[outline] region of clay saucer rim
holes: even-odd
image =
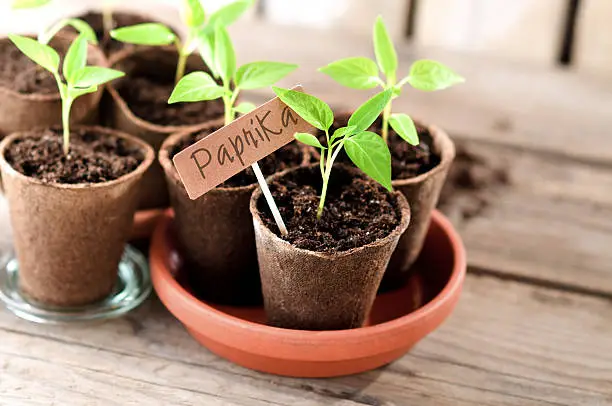
[[[168,257],[168,246],[164,242],[173,214],[169,209],[158,224],[153,236],[150,255],[152,276],[155,289],[165,306],[190,330],[206,335],[206,324],[213,323],[224,328],[238,331],[248,329],[249,334],[274,340],[293,346],[312,346],[329,344],[331,342],[341,342],[345,344],[367,344],[367,342],[376,341],[384,336],[387,341],[392,338],[399,339],[396,345],[401,346],[403,336],[419,322],[423,323],[429,331],[433,330],[431,319],[438,318],[443,313],[442,320],[449,313],[458,297],[465,277],[466,267],[466,253],[461,239],[449,221],[438,211],[432,212],[432,221],[438,224],[449,240],[455,257],[452,272],[444,288],[431,300],[420,308],[399,318],[375,325],[349,330],[325,331],[309,331],[285,329],[256,323],[227,314],[199,300],[178,283],[165,264]],[[170,304],[167,295],[173,295],[175,300]],[[292,354],[293,359],[298,354]],[[197,324],[193,320],[200,320]],[[282,357],[279,350],[278,357]]]

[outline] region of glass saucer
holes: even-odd
[[[19,317],[32,322],[47,324],[53,324],[101,320],[118,317],[132,310],[141,304],[151,293],[152,288],[148,265],[145,257],[138,251],[127,244],[124,253],[118,267],[118,280],[110,295],[104,299],[95,303],[77,307],[60,307],[43,304],[30,298],[20,290],[18,280],[19,267],[14,252],[6,253],[0,260],[0,299],[10,311]]]

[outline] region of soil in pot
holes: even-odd
[[[14,234],[14,242],[19,264],[19,286],[30,297],[45,304],[61,306],[76,306],[93,303],[107,296],[112,290],[117,278],[117,267],[129,232],[136,203],[138,181],[153,159],[153,151],[145,144],[126,135],[98,127],[82,127],[73,129],[69,155],[63,154],[60,130],[39,130],[13,134],[5,140],[2,152],[2,171],[4,184],[9,203]]]
[[[388,142],[392,160],[392,181],[393,187],[403,193],[408,200],[411,210],[411,222],[409,227],[398,244],[397,249],[392,258],[382,283],[382,288],[386,290],[398,288],[407,280],[410,274],[410,269],[422,248],[429,225],[432,211],[436,206],[441,189],[454,156],[454,145],[448,136],[441,130],[437,128],[424,126],[415,122],[420,139],[419,145],[413,146],[407,143],[390,128]],[[351,114],[339,114],[334,124],[335,128],[346,126]],[[378,118],[369,130],[378,134],[382,134],[382,119]],[[342,151],[338,158],[342,162],[349,161],[348,156]]]
[[[56,82],[51,73],[38,66],[26,56],[7,38],[0,38],[0,136],[27,129],[57,125],[61,124],[61,102]],[[75,101],[72,110],[71,123],[93,123],[98,121],[98,105],[102,94],[101,90],[84,96]],[[62,58],[73,39],[59,34],[51,40],[50,46],[55,49]],[[106,66],[107,62],[102,52],[96,47],[88,45],[88,65]]]
[[[333,168],[324,211],[320,220],[316,218],[322,181],[318,164],[307,167],[288,171],[270,178],[270,188],[289,232],[287,236],[281,235],[259,190],[252,196],[251,209],[254,219],[258,256],[266,314],[271,325],[286,328],[309,330],[335,330],[361,327],[369,312],[388,262],[401,234],[407,228],[410,215],[407,202],[400,193],[390,193],[356,169],[341,165]]]
[[[179,247],[190,271],[188,275],[195,294],[201,299],[221,304],[244,305],[258,305],[262,303],[261,287],[257,263],[252,217],[249,211],[249,203],[252,193],[256,186],[256,179],[250,167],[235,175],[222,184],[195,200],[189,198],[171,160],[176,153],[216,130],[219,126],[213,126],[205,131],[172,135],[163,146],[160,153],[160,160],[168,181],[171,203],[175,213],[174,228]],[[258,162],[265,176],[292,167],[296,167],[309,162],[309,152],[296,143],[291,143]]]
[[[156,58],[154,65],[147,63],[146,59],[141,58],[141,54],[136,54],[114,65],[120,70],[127,72],[129,78],[116,83],[115,88],[133,113],[143,120],[161,126],[186,126],[199,124],[222,117],[224,113],[224,107],[221,99],[194,103],[180,103],[168,104],[168,100],[175,86],[174,79],[177,60],[177,53],[167,52],[162,58]],[[192,63],[187,69],[186,74],[199,69]]]
[[[108,87],[110,96],[105,103],[105,120],[109,126],[134,135],[146,141],[157,151],[165,140],[173,133],[195,131],[206,127],[212,121],[221,122],[224,112],[223,102],[218,100],[195,103],[179,103],[168,105],[168,99],[174,87],[174,79],[178,56],[175,49],[167,47],[140,47],[130,51],[121,52],[113,64],[114,68],[126,72],[127,76],[115,81]],[[140,198],[139,209],[157,209],[167,207],[169,202],[168,190],[163,171],[157,162],[145,174]],[[193,55],[188,58],[186,71],[206,70],[200,56]]]

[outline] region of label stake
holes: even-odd
[[[267,203],[272,213],[274,219],[282,235],[287,236],[288,232],[280,213],[271,193],[264,177],[257,162],[254,162],[251,166],[253,170],[261,188]]]

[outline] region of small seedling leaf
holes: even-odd
[[[408,143],[415,146],[419,144],[418,132],[412,118],[405,114],[392,114],[389,120],[389,123],[395,132]]]
[[[388,148],[386,144],[380,136],[374,133],[366,131],[345,139],[344,144],[347,154],[353,163],[361,170],[388,190],[392,191],[391,178],[391,156]]]
[[[95,92],[98,90],[98,86],[90,86],[92,87],[84,88],[69,88],[68,91],[68,95],[72,100],[77,99],[77,98],[86,94]]]
[[[13,0],[11,4],[11,8],[14,10],[21,9],[35,8],[43,6],[51,2],[51,0]]]
[[[247,114],[254,110],[257,106],[255,104],[248,102],[241,102],[239,105],[234,108],[235,111],[242,114]]]
[[[196,102],[206,100],[213,100],[222,97],[226,91],[223,87],[219,86],[209,74],[204,72],[193,72],[184,76],[176,85],[168,101],[169,104],[180,102]]]
[[[226,29],[222,27],[215,30],[214,60],[216,67],[216,71],[225,83],[229,83],[236,70],[236,57],[233,45]]]
[[[306,121],[315,127],[323,131],[328,130],[333,122],[333,113],[330,107],[324,102],[314,96],[304,93],[288,89],[273,87],[273,90],[280,99]]]
[[[171,29],[160,23],[144,23],[131,26],[118,28],[110,32],[111,37],[122,42],[140,45],[156,46],[160,46],[172,44],[175,40],[176,36]]]
[[[72,86],[76,88],[88,88],[101,85],[125,75],[123,72],[108,68],[93,66],[86,66],[76,73],[73,81]]]
[[[378,16],[375,23],[373,31],[373,39],[376,58],[379,66],[382,71],[387,77],[395,77],[395,73],[398,65],[397,55],[395,49],[383,20],[381,16]]]
[[[198,27],[204,24],[206,16],[204,9],[201,4],[200,0],[183,0],[181,11],[183,20],[188,27]]]
[[[252,0],[239,0],[228,4],[220,8],[210,15],[207,25],[215,29],[221,27],[227,27],[237,20],[242,14],[252,6],[253,2]]]
[[[65,25],[69,25],[76,29],[79,34],[80,35],[84,36],[87,41],[93,44],[98,44],[98,42],[96,34],[92,27],[85,21],[77,18],[70,18],[66,20]]]
[[[324,147],[314,135],[308,133],[304,133],[298,132],[294,134],[294,138],[300,142],[307,145],[315,147],[320,149],[324,149],[327,147]]]
[[[465,81],[465,79],[443,64],[432,60],[418,60],[413,63],[410,69],[408,80],[411,86],[417,89],[425,91],[432,91],[441,90]]]
[[[204,62],[215,77],[219,77],[219,75],[216,71],[216,67],[214,61],[214,56],[215,32],[208,32],[205,30],[199,30],[197,34],[197,47],[198,51]]]
[[[241,66],[236,73],[235,80],[236,86],[242,89],[252,89],[268,87],[274,84],[297,68],[297,65],[277,62],[253,62]]]
[[[86,66],[87,54],[87,40],[83,35],[79,35],[71,44],[64,58],[62,72],[68,83],[74,83],[77,74]]]
[[[356,89],[368,89],[373,88],[379,85],[381,81],[379,77],[379,72],[376,63],[370,59],[365,57],[353,57],[339,60],[331,63],[324,67],[318,70],[329,76],[341,85]]]
[[[334,140],[347,135],[350,135],[356,132],[357,128],[356,126],[348,126],[346,127],[342,127],[335,130],[331,139],[332,143]]]
[[[359,132],[367,130],[374,122],[391,99],[393,91],[392,89],[388,89],[375,95],[359,107],[357,109],[349,118],[348,125],[356,128],[355,132]]]
[[[47,45],[42,44],[37,41],[30,38],[13,34],[9,34],[9,39],[16,45],[19,50],[36,63],[45,69],[53,73],[57,73],[59,68],[60,58],[56,51],[54,49]]]

